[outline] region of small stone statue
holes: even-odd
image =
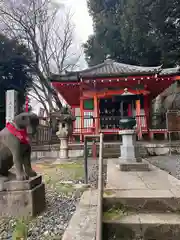
[[[16,179],[20,181],[28,179],[37,175],[32,169],[30,160],[31,152],[31,147],[29,141],[28,135],[31,134],[32,136],[37,132],[37,128],[39,124],[39,119],[37,115],[33,113],[27,113],[23,112],[15,117],[11,123],[7,123],[5,128],[0,132],[0,177],[8,177],[10,169],[15,165],[15,171]]]
[[[72,135],[73,131],[73,120],[74,122],[76,118],[73,116],[69,108],[68,107],[64,107],[59,111],[52,113],[52,117],[54,124],[54,126],[57,126],[57,130],[56,134],[60,140],[60,152],[59,156],[61,160],[67,160],[68,158],[68,140],[71,135]]]

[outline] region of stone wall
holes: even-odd
[[[141,157],[143,157],[165,155],[169,154],[169,150],[171,149],[171,152],[175,154],[180,153],[180,146],[179,142],[175,142],[171,144],[171,146],[167,143],[162,143],[164,144],[158,143],[155,144],[151,143],[138,143]],[[55,158],[59,157],[59,144],[54,144],[56,145],[35,146],[32,149],[32,158],[36,159],[41,158]],[[116,143],[105,143],[104,146],[104,157],[107,158],[115,158],[120,156],[120,145],[117,141]],[[83,144],[70,144],[69,149],[69,157],[72,158],[82,158],[84,153],[83,146]],[[88,145],[89,153],[89,157],[92,157],[92,145],[90,144]],[[98,154],[99,147],[97,144],[97,152]]]

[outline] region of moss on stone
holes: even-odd
[[[120,209],[110,209],[106,212],[104,212],[103,217],[104,220],[116,220],[120,219],[124,216],[127,215]]]
[[[116,220],[120,219],[125,216],[132,214],[134,212],[132,208],[130,208],[127,206],[121,203],[119,203],[115,205],[109,209],[105,211],[104,212],[103,216],[104,220]]]
[[[109,209],[103,213],[103,219],[106,220],[118,220],[122,218],[123,216],[127,216],[129,213],[128,209],[125,205],[121,204],[120,203],[117,207],[117,205]]]
[[[104,192],[104,196],[110,196],[115,194],[115,191],[111,190],[105,190]]]

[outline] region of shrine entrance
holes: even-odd
[[[151,121],[150,117],[152,100],[171,85],[171,84],[180,79],[180,68],[164,69],[160,66],[155,67],[139,66],[130,65],[116,62],[110,59],[104,60],[104,62],[83,70],[74,72],[68,72],[63,75],[52,75],[51,80],[53,85],[56,89],[65,99],[71,107],[76,117],[73,133],[75,135],[79,135],[82,142],[84,134],[98,134],[102,132],[107,135],[118,135],[120,128],[119,123],[120,119],[129,116],[136,117],[136,131],[139,139],[141,139],[143,134],[147,134],[151,137]]]
[[[122,95],[120,96],[113,96],[112,98],[100,99],[99,103],[100,115],[100,125],[102,129],[108,128],[109,129],[115,128],[119,128],[119,121],[121,118],[128,117],[135,117],[136,115],[136,100],[140,100],[141,104],[141,108],[143,112],[144,104],[144,100],[143,95]]]

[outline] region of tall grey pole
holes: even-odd
[[[85,136],[84,141],[84,163],[85,177],[85,184],[88,184],[88,150],[87,139]]]
[[[97,221],[96,238],[96,240],[102,240],[102,222],[103,203],[102,200],[103,202],[103,135],[104,134],[100,133],[100,138],[99,155],[99,164],[98,181],[98,204]]]

